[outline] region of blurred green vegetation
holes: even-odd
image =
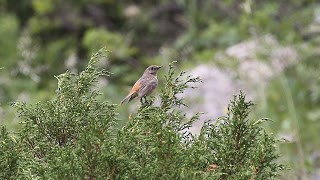
[[[106,0],[83,0],[79,1],[45,0],[26,0],[19,2],[7,0],[0,0],[0,69],[0,117],[0,123],[7,125],[11,132],[19,128],[17,115],[10,105],[10,102],[20,101],[34,103],[49,100],[57,84],[53,77],[64,72],[68,69],[73,73],[85,67],[91,54],[102,47],[112,51],[106,59],[99,65],[113,74],[107,79],[101,79],[101,83],[109,87],[102,90],[105,97],[109,97],[111,102],[118,103],[126,94],[131,86],[147,65],[154,64],[166,65],[173,60],[178,60],[181,67],[193,67],[197,64],[205,63],[236,68],[237,63],[227,58],[215,63],[214,57],[220,52],[235,44],[270,33],[281,45],[285,45],[295,48],[298,54],[298,62],[291,65],[273,78],[267,85],[265,90],[258,91],[258,105],[254,111],[257,116],[264,115],[274,120],[268,127],[269,131],[275,133],[280,137],[289,137],[289,143],[284,143],[279,148],[285,160],[289,162],[293,170],[288,173],[287,179],[310,176],[320,168],[320,144],[318,138],[320,130],[320,76],[319,72],[320,64],[318,49],[320,45],[320,4],[314,0],[255,0],[225,0],[221,1],[201,0],[176,0],[144,1],[124,0],[120,1]],[[122,109],[125,119],[129,110]]]

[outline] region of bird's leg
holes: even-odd
[[[144,98],[144,105],[147,105],[147,101],[146,96],[142,97]]]
[[[146,96],[144,96],[140,98],[140,101],[143,106],[144,106],[148,103],[147,102]]]

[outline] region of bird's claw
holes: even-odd
[[[143,106],[150,106],[153,102],[151,99],[149,102],[145,96],[141,98],[140,97],[140,101],[142,105]],[[143,101],[143,99],[144,99],[144,100]]]

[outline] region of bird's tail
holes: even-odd
[[[128,101],[129,102],[137,96],[135,92],[133,92],[131,93],[122,100],[120,104],[121,105],[126,101]]]

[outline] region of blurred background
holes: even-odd
[[[111,51],[108,56],[99,63],[99,67],[106,69],[112,73],[111,77],[100,78],[98,87],[103,94],[101,98],[117,104],[125,97],[133,83],[140,77],[146,66],[153,64],[166,66],[159,73],[160,84],[159,93],[169,63],[176,60],[178,70],[203,78],[204,83],[198,85],[197,89],[188,90],[184,95],[190,108],[183,109],[189,115],[198,111],[205,112],[201,119],[191,130],[195,133],[199,132],[203,120],[216,118],[226,113],[227,105],[233,94],[238,94],[240,89],[256,104],[252,110],[252,119],[268,117],[271,121],[265,124],[266,130],[284,141],[278,146],[281,156],[280,160],[286,162],[291,169],[282,175],[281,179],[320,179],[320,24],[320,3],[314,0],[173,0],[150,0],[146,1],[130,0],[82,0],[76,1],[54,0],[26,0],[22,1],[0,0],[0,123],[7,126],[12,131],[19,130],[19,118],[14,108],[10,106],[10,102],[20,101],[31,103],[44,102],[53,98],[57,87],[57,80],[53,77],[66,71],[79,72],[86,66],[91,55],[103,47]],[[134,102],[120,109],[120,118],[127,119],[128,115],[140,103]]]

